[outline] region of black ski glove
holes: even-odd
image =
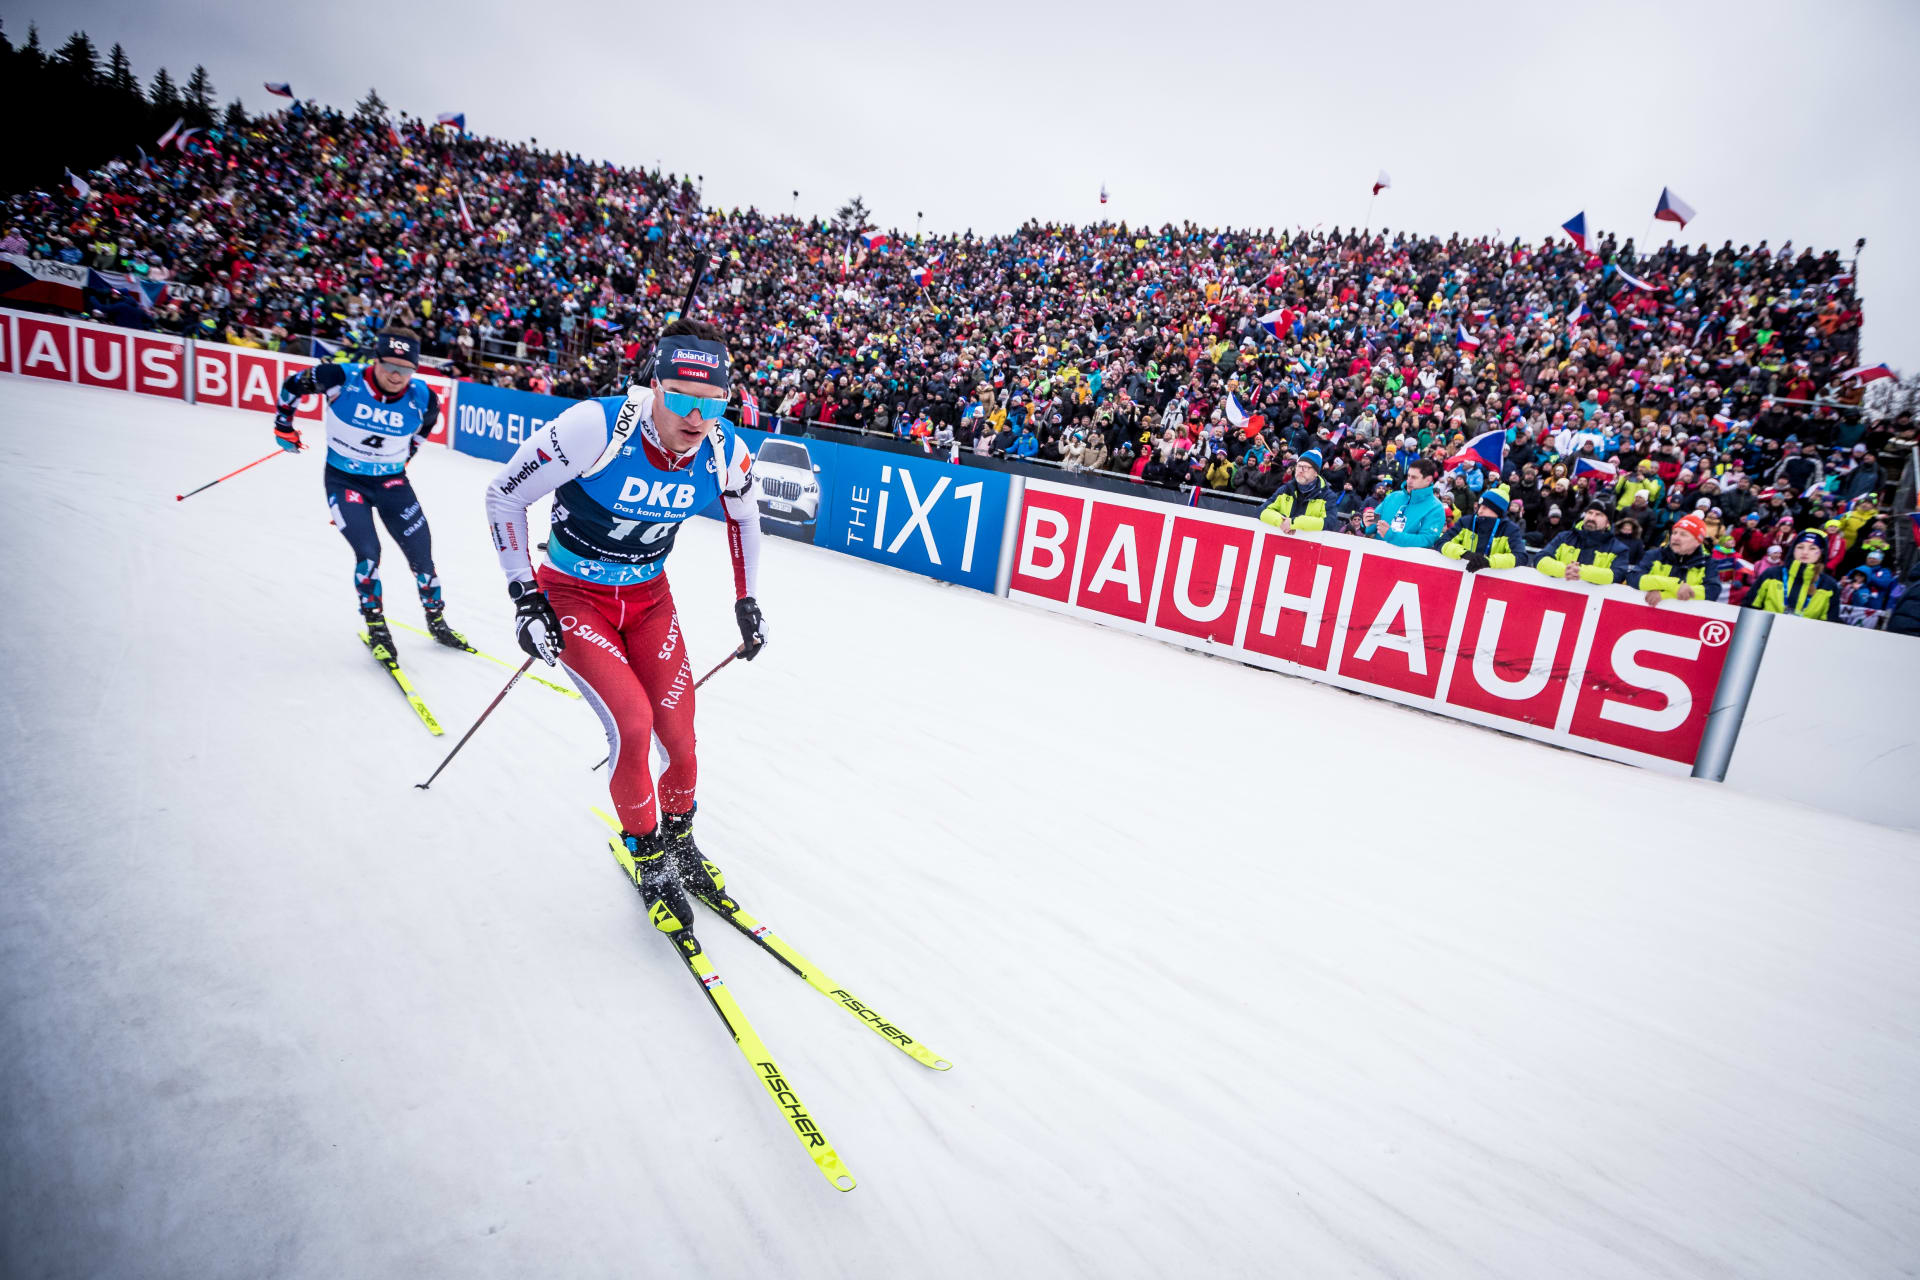
[[[753,597],[742,597],[736,601],[735,612],[743,643],[737,651],[740,657],[750,661],[766,646],[766,625],[759,606]]]
[[[511,582],[508,588],[516,609],[515,627],[517,639],[523,651],[546,662],[550,666],[555,664],[565,645],[565,633],[547,597],[533,582]]]
[[[1465,557],[1464,564],[1468,573],[1476,573],[1489,567],[1490,561],[1488,557],[1482,554],[1474,553]]]

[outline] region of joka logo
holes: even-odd
[[[671,353],[670,360],[675,363],[686,362],[704,366],[711,369],[719,369],[721,362],[720,357],[704,351],[685,349],[676,349]]]
[[[650,482],[644,477],[628,477],[616,501],[625,504],[638,504],[654,508],[686,509],[693,505],[695,497],[695,486],[686,483],[676,484],[660,481]]]
[[[355,405],[354,421],[367,422],[404,429],[401,412],[395,409],[387,409],[363,403]]]

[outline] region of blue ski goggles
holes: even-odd
[[[698,412],[704,422],[711,423],[721,420],[724,416],[728,401],[726,396],[714,397],[693,395],[661,390],[660,394],[667,410],[677,416],[688,417]]]

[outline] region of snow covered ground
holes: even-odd
[[[0,377],[0,542],[8,551],[0,932],[0,1274],[31,1277],[918,1276],[1911,1277],[1920,1255],[1920,838],[1495,735],[773,540],[763,574],[772,645],[701,691],[702,841],[747,904],[837,978],[957,1064],[945,1075],[920,1068],[715,923],[707,949],[861,1186],[839,1195],[816,1174],[608,856],[594,819],[604,742],[584,704],[523,685],[428,794],[413,789],[503,682],[503,670],[401,633],[402,657],[449,734],[430,739],[356,640],[348,548],[326,522],[316,454],[276,460],[180,505],[173,496],[270,448],[264,418]],[[517,656],[480,506],[488,464],[433,449],[415,464],[454,621],[485,649]],[[695,521],[676,550],[672,575],[697,670],[734,643],[721,530]],[[391,549],[385,567],[394,616],[419,620],[405,565]]]

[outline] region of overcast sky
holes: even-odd
[[[81,27],[104,49],[120,40],[143,79],[164,64],[178,81],[203,62],[221,94],[257,111],[272,104],[261,83],[286,79],[300,96],[350,106],[374,85],[394,108],[425,115],[461,109],[473,131],[704,176],[707,202],[787,210],[825,214],[858,192],[883,225],[1002,232],[1024,219],[1194,221],[1207,225],[1349,225],[1364,218],[1376,169],[1392,174],[1371,223],[1432,233],[1547,235],[1580,209],[1592,228],[1641,238],[1663,184],[1698,210],[1688,240],[1850,249],[1864,235],[1865,359],[1920,370],[1920,5],[1916,0],[1562,5],[1384,0],[1366,6],[1261,2],[1067,5],[999,0],[931,6],[764,3],[662,6],[603,0],[218,4],[205,0],[0,0],[0,18],[16,43],[35,20],[49,49]]]

